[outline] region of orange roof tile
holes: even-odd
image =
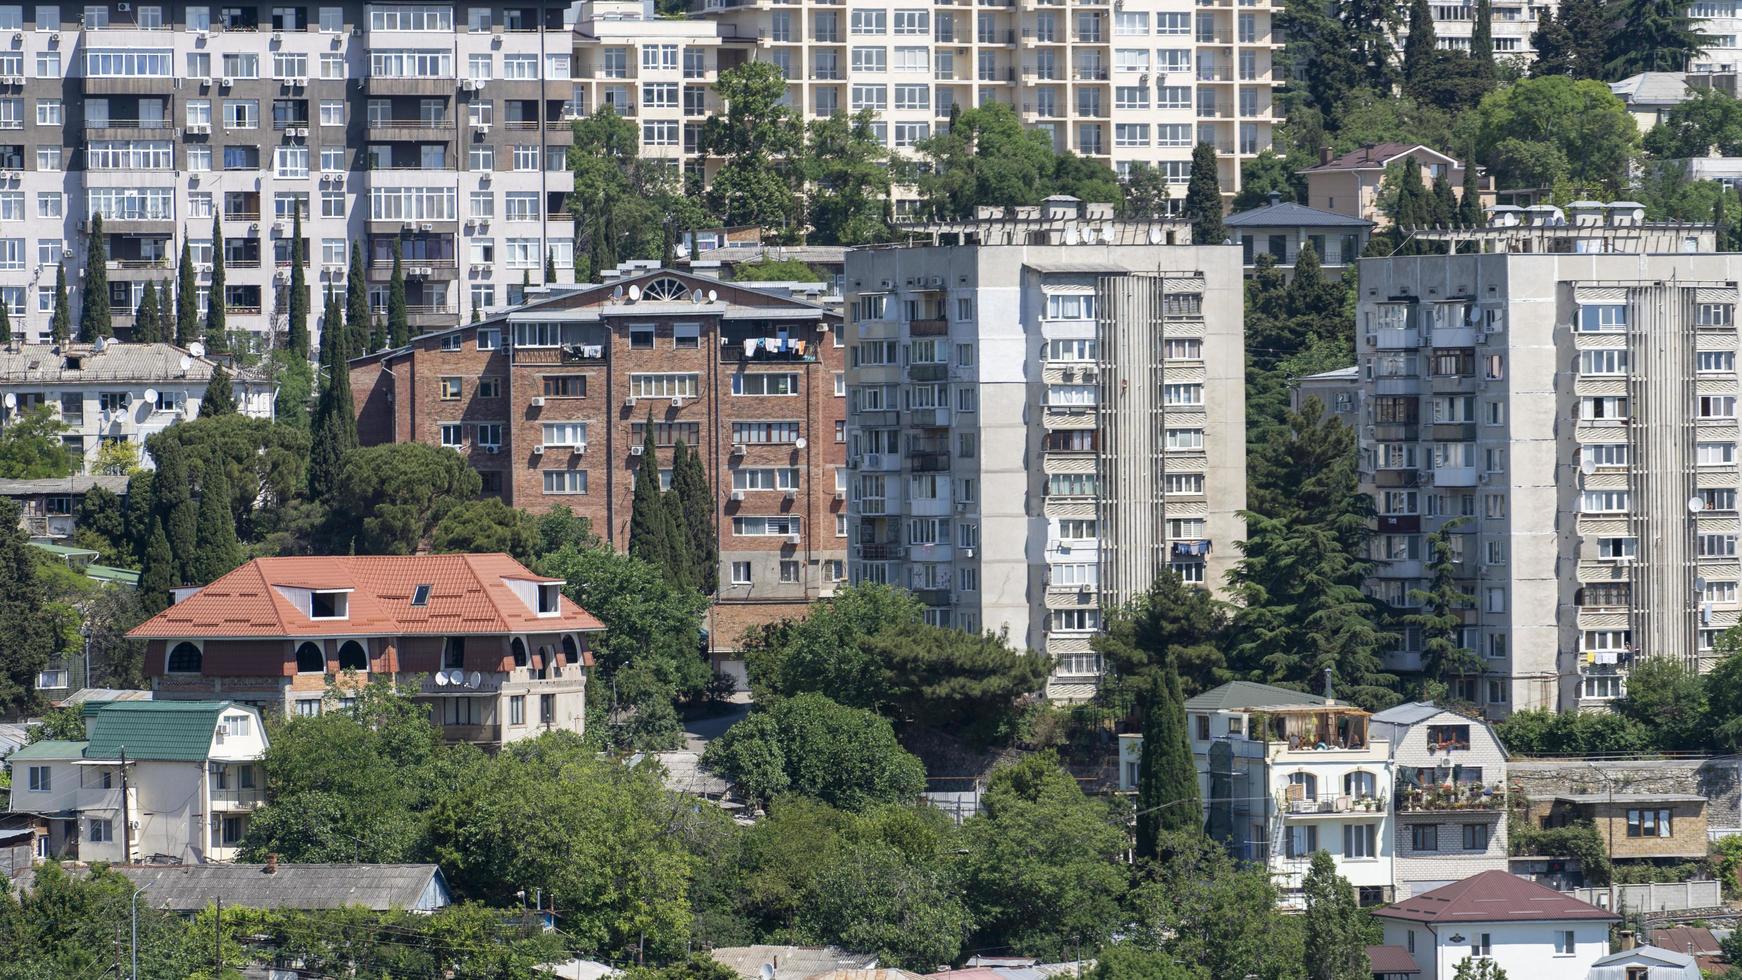
[[[323,556],[260,558],[248,562],[130,631],[130,638],[229,637],[274,638],[329,636],[494,634],[516,632],[598,631],[604,624],[564,596],[557,616],[540,617],[509,586],[506,581],[561,582],[535,573],[503,553],[399,556]],[[301,613],[279,588],[350,589],[346,619],[316,621]],[[432,588],[426,606],[410,605],[415,588],[426,583]]]

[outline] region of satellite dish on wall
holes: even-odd
[[[1701,591],[1705,590],[1706,582],[1703,577],[1695,577],[1693,584],[1695,591]]]
[[[802,436],[794,440],[794,447],[797,449],[804,449],[808,443],[806,441]]]
[[[1093,244],[1096,240],[1096,229],[1092,226],[1084,226],[1082,230],[1082,239],[1084,244]]]
[[[1079,244],[1079,236],[1075,227],[1068,227],[1065,231],[1064,238],[1065,244],[1073,246]]]
[[[641,290],[639,286],[633,284],[628,287],[628,297],[631,302],[638,301],[641,297]]]
[[[186,372],[191,366],[193,362],[191,357],[185,354],[180,357],[180,367],[183,372]]]
[[[710,289],[707,293],[707,298],[709,303],[717,302],[718,298],[718,294],[716,290]]]
[[[1582,457],[1579,464],[1580,471],[1585,475],[1591,475],[1596,472],[1597,467],[1596,460],[1592,457]]]
[[[1693,496],[1688,499],[1687,504],[1687,509],[1692,513],[1699,513],[1705,509],[1703,501],[1699,496]]]
[[[1162,231],[1159,227],[1151,226],[1148,232],[1148,240],[1151,245],[1156,245],[1161,243],[1163,235]]]
[[[764,963],[761,967],[759,973],[761,980],[775,980],[776,971],[772,964]]]
[[[466,676],[467,686],[473,688],[477,688],[481,686],[482,680],[481,672],[477,671],[473,671]]]
[[[152,388],[147,388],[144,392],[144,397],[147,402],[156,402],[158,398],[158,393],[156,389]]]
[[[437,671],[434,675],[434,683],[439,687],[446,687],[449,683],[449,679],[447,673],[442,671]]]
[[[621,301],[624,295],[624,291],[623,286],[619,285],[614,287],[611,296],[614,301]]]
[[[197,341],[189,345],[189,351],[194,358],[203,357],[205,353],[205,345]]]
[[[94,352],[100,353],[104,351],[107,345],[107,341],[106,338],[98,337],[93,343]]]
[[[698,305],[703,304],[706,300],[705,296],[698,290],[692,290],[690,293],[690,297],[693,304]]]
[[[11,409],[17,407],[17,398],[16,394],[8,392],[4,397],[4,403],[6,408]]]
[[[1115,236],[1115,227],[1110,221],[1102,226],[1101,233],[1102,239],[1110,244]]]

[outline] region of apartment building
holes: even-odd
[[[925,604],[928,622],[969,630],[1007,631],[1012,644],[1049,653],[1057,662],[1048,695],[1065,699],[1090,697],[1102,673],[1090,643],[1106,612],[1146,590],[1161,567],[1218,591],[1245,530],[1237,515],[1245,500],[1242,285],[1239,250],[1229,246],[1191,246],[1186,226],[1116,224],[1108,208],[1055,197],[1044,205],[966,223],[913,229],[936,244],[855,249],[848,253],[843,292],[851,323],[847,382],[848,516],[854,581],[888,582],[914,590]]]
[[[1482,253],[1362,260],[1357,315],[1361,470],[1378,512],[1370,593],[1406,612],[1430,575],[1429,535],[1445,531],[1461,587],[1476,599],[1464,615],[1463,645],[1481,658],[1482,674],[1454,680],[1453,695],[1500,717],[1516,709],[1597,707],[1624,695],[1627,669],[1639,657],[1664,656],[1703,669],[1721,632],[1738,621],[1736,302],[1742,259],[1713,251],[1710,227],[1645,224],[1642,205],[1494,208],[1490,227],[1440,236]],[[1390,665],[1403,671],[1421,667],[1420,636],[1407,629]]]
[[[87,740],[45,740],[25,746],[6,758],[12,774],[11,811],[35,818],[35,857],[120,864],[159,862],[189,864],[233,860],[253,812],[266,801],[263,758],[270,740],[254,707],[226,700],[85,702],[82,709]]]
[[[698,14],[719,24],[721,69],[746,60],[770,61],[789,78],[789,103],[808,120],[867,109],[878,113],[877,132],[899,152],[945,127],[952,112],[995,101],[1011,106],[1026,124],[1050,131],[1055,145],[1104,162],[1122,174],[1137,162],[1159,167],[1183,196],[1194,144],[1207,141],[1218,149],[1223,192],[1238,191],[1241,163],[1272,145],[1273,89],[1283,81],[1273,63],[1280,48],[1272,33],[1273,4],[1266,0],[1205,0],[1193,6],[1147,0],[1058,0],[1023,6],[1010,0],[983,0],[943,6],[838,0],[775,3],[770,0],[700,0]]]
[[[0,37],[12,42],[0,55],[0,129],[13,137],[0,145],[0,295],[24,340],[47,336],[57,264],[67,263],[75,310],[83,277],[88,217],[102,215],[110,295],[123,336],[146,281],[167,281],[185,239],[199,268],[199,303],[208,302],[213,258],[222,251],[229,328],[261,343],[286,324],[292,217],[301,210],[315,330],[320,329],[320,290],[343,286],[351,241],[366,248],[371,305],[384,312],[395,241],[403,257],[413,330],[444,326],[518,300],[523,276],[542,283],[547,259],[555,262],[559,281],[572,281],[573,220],[563,206],[572,104],[573,15],[568,3],[367,4],[354,1],[335,5],[0,4]],[[221,220],[221,243],[213,240],[214,218]]]
[[[562,581],[535,574],[502,553],[445,555],[280,557],[255,559],[212,582],[179,589],[174,604],[129,632],[128,638],[145,641],[145,672],[158,701],[226,699],[277,715],[319,715],[357,686],[378,679],[419,682],[414,696],[427,704],[445,739],[493,748],[551,730],[584,731],[588,635],[603,629],[602,623],[561,594]]]
[[[1537,28],[1540,15],[1545,8],[1558,13],[1558,0],[1498,0],[1491,4],[1490,26],[1495,60],[1503,62],[1512,58],[1527,63],[1536,57],[1530,36]],[[1440,49],[1469,53],[1477,16],[1477,5],[1459,0],[1439,0],[1431,5],[1437,43]],[[1407,26],[1399,32],[1399,47]]]
[[[1395,779],[1393,797],[1396,836],[1393,861],[1396,895],[1401,900],[1486,871],[1508,871],[1507,831],[1507,762],[1504,748],[1490,726],[1427,701],[1402,704],[1373,715],[1370,724],[1376,739],[1382,739],[1389,745]]]
[[[789,284],[736,284],[641,263],[599,285],[563,290],[472,324],[420,337],[401,349],[356,360],[351,372],[362,442],[420,441],[462,452],[484,478],[485,492],[537,513],[560,504],[590,519],[596,532],[615,548],[627,549],[633,487],[651,421],[663,482],[669,480],[671,454],[679,440],[702,455],[716,502],[719,540],[718,595],[709,626],[710,647],[726,662],[747,627],[798,614],[845,579],[847,553],[845,348],[838,311],[793,297]]]

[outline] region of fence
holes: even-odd
[[[1589,887],[1571,889],[1564,893],[1578,899],[1613,911],[1626,910],[1646,913],[1692,909],[1716,908],[1723,905],[1720,882],[1713,880],[1697,880],[1675,883],[1654,883],[1620,884],[1597,888]]]

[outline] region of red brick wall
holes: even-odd
[[[394,436],[394,405],[392,380],[382,359],[351,366],[350,379],[357,418],[359,445],[370,446],[392,443]]]
[[[213,640],[203,643],[203,673],[207,676],[223,677],[242,676],[288,676],[295,673],[295,663],[290,654],[290,644],[281,640]]]

